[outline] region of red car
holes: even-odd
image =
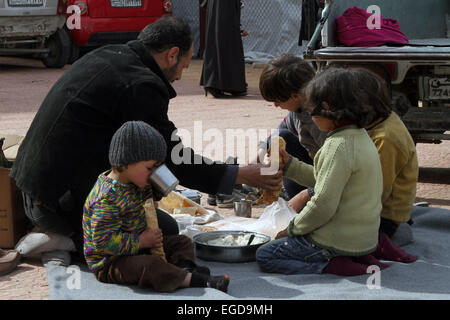
[[[72,44],[71,56],[68,60],[68,63],[72,63],[78,58],[80,51],[84,51],[107,44],[123,43],[135,39],[141,30],[147,25],[155,21],[163,16],[172,14],[172,4],[170,0],[69,0],[67,3],[69,10],[71,5],[77,5],[80,9],[79,29],[74,27],[74,19],[75,10],[67,14],[68,22],[66,26],[70,36]]]

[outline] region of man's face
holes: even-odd
[[[176,80],[180,80],[182,76],[182,73],[184,68],[188,68],[190,63],[194,48],[193,44],[192,43],[191,47],[188,52],[180,58],[178,55],[176,63],[172,66],[162,70],[164,74],[168,81],[172,83]]]

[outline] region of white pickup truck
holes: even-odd
[[[66,22],[66,12],[67,0],[0,0],[0,56],[23,56],[27,57],[40,58],[47,67],[54,68],[60,68],[67,64],[70,60],[72,52],[72,45],[70,37],[66,28],[64,27]]]
[[[398,0],[326,0],[323,10],[317,18],[313,16],[308,18],[318,20],[317,26],[303,54],[305,59],[314,62],[319,69],[331,63],[341,63],[354,66],[359,66],[379,71],[387,81],[390,86],[396,109],[416,142],[429,143],[439,143],[443,140],[450,140],[450,135],[444,133],[450,130],[450,0],[428,0],[424,1]],[[385,45],[374,47],[346,47],[335,40],[334,24],[336,18],[342,15],[347,9],[355,6],[365,10],[376,7],[384,18],[396,19],[399,23],[401,31],[407,36],[410,44],[398,46],[391,46]]]

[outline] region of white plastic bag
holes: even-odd
[[[287,201],[281,198],[278,198],[278,201],[273,203],[265,208],[262,214],[259,219],[252,223],[247,226],[248,231],[252,231],[261,233],[270,236],[273,240],[278,232],[286,228],[291,220],[298,214],[288,205]]]
[[[292,209],[284,199],[278,197],[278,201],[273,203],[265,208],[261,216],[257,219],[233,216],[217,221],[212,222],[202,226],[195,225],[189,226],[181,233],[191,238],[195,235],[202,232],[202,227],[211,227],[218,231],[224,231],[228,230],[237,231],[248,231],[262,233],[274,239],[278,232],[286,228],[291,220],[296,216],[296,212]]]

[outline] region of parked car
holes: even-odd
[[[136,38],[140,31],[147,25],[166,15],[172,15],[172,4],[170,0],[29,0],[0,0],[0,56],[16,56],[29,57],[41,59],[46,66],[52,68],[60,68],[75,61],[79,57],[80,51],[87,51],[105,44],[123,43]],[[67,23],[75,21],[74,18],[79,18],[79,24]],[[72,6],[77,6],[80,10],[74,10]]]
[[[70,24],[68,24],[70,37],[72,44],[72,53],[69,63],[76,60],[80,52],[87,51],[106,44],[124,43],[131,40],[136,39],[140,31],[147,25],[155,21],[163,16],[172,14],[172,4],[170,0],[69,0],[68,5],[77,5],[80,9],[80,28],[70,28]],[[68,20],[71,14],[67,15]]]
[[[61,67],[65,65],[69,58],[71,53],[71,44],[69,34],[64,30],[66,10],[66,1],[50,0],[0,0],[0,56],[19,56],[32,57],[42,59],[43,63],[48,67]]]

